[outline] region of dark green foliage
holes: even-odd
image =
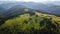
[[[27,24],[29,22],[26,20],[24,20],[24,23]]]
[[[29,12],[30,16],[31,16],[35,15],[35,12]]]

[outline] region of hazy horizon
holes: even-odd
[[[0,0],[0,4],[4,3],[7,2],[5,3],[12,2],[14,3],[15,2],[30,2],[41,3],[45,3],[43,4],[49,3],[57,5],[60,5],[60,0]]]
[[[9,1],[18,2],[16,1],[21,2],[49,2],[60,1],[60,0],[0,0],[1,1]]]

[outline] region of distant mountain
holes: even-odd
[[[3,6],[0,6],[0,14],[6,10]]]
[[[9,9],[4,13],[2,14],[10,16],[13,14],[18,13],[15,15],[19,14],[19,13],[24,11],[23,8],[27,8],[25,6],[21,5],[17,5]]]
[[[16,5],[17,4],[11,3],[2,3],[4,4],[0,4],[0,13],[5,13],[7,10]]]
[[[22,9],[25,5],[26,8],[28,8],[40,11],[52,14],[59,15],[60,15],[60,11],[59,8],[60,10],[60,5],[58,5],[54,2],[50,3],[49,2],[45,3],[41,3],[29,2],[7,2],[0,4],[0,6],[4,7],[0,9],[3,9],[1,10],[0,10],[0,14],[1,12],[4,13],[7,11],[9,12],[9,10],[14,10],[15,7],[14,6],[18,5],[22,5],[22,7],[21,7]],[[18,7],[16,10],[19,9]],[[54,3],[55,3],[55,4],[54,5]]]
[[[26,4],[22,4],[24,5],[32,9],[33,9],[45,12],[57,15],[60,15],[60,9],[59,11],[60,7],[59,5],[55,5],[50,3],[43,4],[45,3],[24,3]]]

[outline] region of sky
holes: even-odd
[[[1,1],[20,1],[29,2],[33,1],[31,2],[38,2],[49,1],[60,1],[60,0],[0,0]]]

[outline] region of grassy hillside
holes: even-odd
[[[45,14],[37,12],[35,12],[35,13],[32,17],[29,13],[20,15],[17,17],[12,18],[14,19],[10,19],[6,20],[4,24],[0,26],[0,34],[60,34],[60,17],[58,17],[53,15]]]

